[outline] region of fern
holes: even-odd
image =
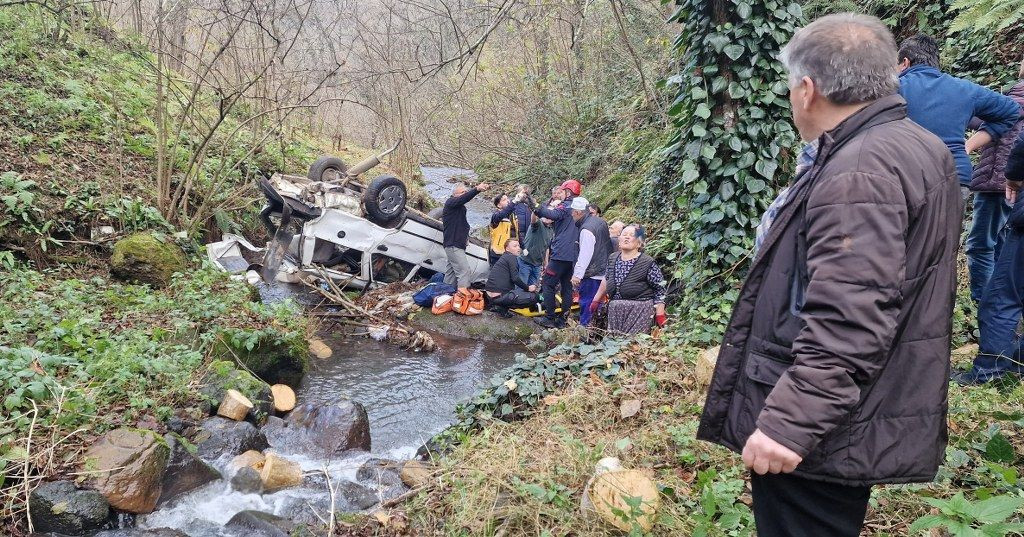
[[[952,32],[956,32],[971,29],[994,33],[999,32],[1024,21],[1024,3],[1019,0],[956,0],[951,7],[960,12],[948,28]]]

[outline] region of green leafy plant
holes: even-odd
[[[1024,4],[1018,0],[956,0],[952,7],[960,12],[950,26],[950,31],[955,32],[967,29],[972,29],[990,32],[996,32],[1010,28],[1024,20]]]
[[[995,537],[1024,532],[1024,523],[1006,522],[1024,503],[1024,498],[1005,495],[991,497],[987,499],[975,502],[967,501],[962,491],[947,500],[924,497],[926,503],[939,510],[939,514],[931,514],[920,517],[909,527],[909,533],[914,536],[932,528],[944,528],[956,537]]]

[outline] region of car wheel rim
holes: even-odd
[[[382,190],[378,197],[378,204],[382,212],[389,215],[394,214],[398,212],[403,201],[404,196],[399,186],[393,185]]]
[[[339,169],[333,168],[326,168],[321,175],[321,181],[326,182],[335,182],[340,178],[341,174]]]

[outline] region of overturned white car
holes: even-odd
[[[371,288],[378,285],[427,279],[446,270],[447,260],[442,244],[442,222],[406,206],[407,192],[403,182],[390,174],[378,176],[365,186],[356,180],[357,176],[379,164],[381,159],[396,147],[349,168],[337,157],[321,157],[310,168],[308,177],[276,174],[269,179],[259,178],[259,186],[268,201],[260,217],[273,240],[264,248],[257,248],[238,236],[225,235],[224,240],[206,245],[209,259],[220,268],[238,274],[254,269],[267,281],[297,282],[305,278],[326,275],[340,285],[357,289]],[[487,245],[472,237],[466,251],[475,281],[485,281],[488,270]]]

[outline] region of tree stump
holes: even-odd
[[[636,525],[645,532],[649,531],[653,525],[659,504],[659,498],[657,488],[651,479],[639,470],[619,470],[602,474],[595,477],[590,490],[590,498],[597,513],[608,523],[626,532],[632,531]],[[627,521],[616,513],[625,513]]]
[[[265,491],[271,491],[289,487],[296,486],[302,483],[302,470],[299,464],[288,460],[273,453],[267,452],[260,476],[263,482]]]
[[[262,469],[266,457],[258,451],[253,450],[249,450],[233,458],[229,464],[230,467],[236,470],[246,467],[251,467],[258,471]]]
[[[254,407],[253,403],[246,397],[236,390],[229,389],[222,400],[217,412],[218,415],[237,421],[243,421],[248,413]]]
[[[289,386],[282,384],[277,384],[271,387],[271,391],[273,396],[273,402],[275,410],[279,412],[288,412],[295,408],[296,404],[296,396],[294,392]]]
[[[718,356],[720,349],[720,345],[701,351],[697,359],[696,370],[696,378],[698,386],[709,386],[717,361]]]

